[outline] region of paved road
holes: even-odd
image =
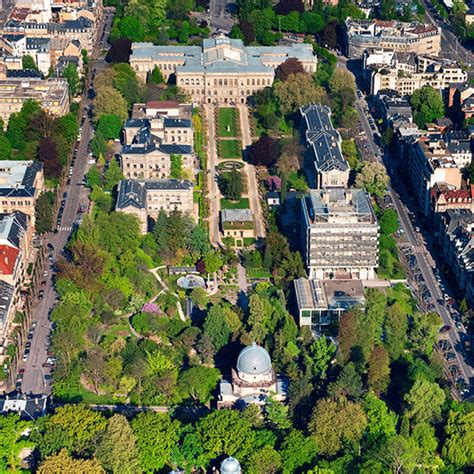
[[[422,0],[422,2],[425,8],[427,19],[433,24],[441,28],[441,56],[444,56],[450,59],[454,59],[466,64],[472,64],[473,62],[472,52],[467,49],[458,41],[458,37],[451,31],[446,26],[442,21],[437,21],[429,8],[431,5],[430,1]]]
[[[260,202],[260,197],[257,177],[255,167],[245,162],[244,166],[244,170],[248,178],[248,193],[251,210],[255,218],[255,230],[257,239],[265,237],[265,226],[262,220],[262,212]],[[247,106],[243,104],[238,104],[237,108],[239,112],[240,123],[242,135],[242,147],[245,149],[252,144],[251,132],[249,118],[249,111]]]
[[[401,225],[405,231],[405,235],[415,255],[422,275],[425,281],[438,314],[442,317],[444,324],[448,325],[452,328],[447,335],[456,353],[457,362],[466,381],[472,384],[472,378],[474,374],[473,368],[466,361],[465,356],[460,341],[460,333],[465,330],[458,330],[454,324],[448,311],[445,306],[438,303],[438,299],[442,299],[443,295],[434,274],[434,270],[428,261],[433,261],[423,241],[417,234],[414,229],[406,208],[400,199],[399,195],[389,186],[388,191],[392,199],[399,216]],[[378,149],[373,138],[373,132],[368,121],[364,108],[363,101],[358,101],[356,108],[359,114],[360,120],[366,132],[369,144],[372,150]],[[388,169],[390,169],[390,157],[387,152],[384,159]],[[381,158],[378,160],[383,163]]]
[[[24,363],[20,363],[18,367],[25,369],[21,390],[25,393],[50,393],[51,387],[45,383],[44,374],[49,371],[41,365],[46,361],[49,335],[51,331],[51,324],[48,317],[56,301],[57,296],[53,286],[53,273],[50,267],[44,278],[46,284],[42,287],[44,291],[44,296],[33,311],[32,320],[37,323],[32,341],[29,359]],[[88,204],[88,190],[80,184],[86,171],[88,158],[87,153],[87,147],[92,135],[92,126],[90,120],[86,117],[83,127],[81,139],[79,143],[76,160],[71,178],[71,182],[67,189],[68,194],[61,222],[57,234],[48,234],[43,238],[45,245],[50,242],[54,247],[52,254],[54,263],[61,255],[62,251],[70,236],[79,206]],[[113,20],[113,14],[104,15],[102,27],[105,31],[104,40],[106,42]],[[93,68],[99,71],[107,66],[102,58],[94,62]],[[87,106],[91,102],[87,97],[87,91],[85,91],[82,106]],[[105,43],[101,42],[97,47],[103,47]]]
[[[211,27],[211,29],[215,31],[220,30],[230,32],[233,24],[233,20],[229,11],[229,5],[235,2],[231,0],[210,0],[209,5],[209,13],[202,14],[202,19],[208,21]]]
[[[217,184],[217,166],[218,162],[216,142],[215,125],[215,118],[214,114],[215,110],[214,105],[208,104],[204,105],[205,117],[207,123],[208,137],[207,144],[208,142],[208,158],[207,162],[208,166],[207,174],[209,194],[208,192],[210,206],[209,211],[209,231],[211,244],[218,246],[221,242],[221,237],[219,227],[219,218],[221,193]]]

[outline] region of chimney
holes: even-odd
[[[322,192],[322,199],[324,204],[328,205],[330,201],[330,195],[328,190],[324,189]]]
[[[350,204],[352,199],[352,193],[350,189],[347,189],[345,194],[346,200],[346,204]]]

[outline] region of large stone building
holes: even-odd
[[[470,209],[448,209],[441,217],[442,226],[441,239],[442,254],[450,273],[450,277],[454,280],[462,297],[465,297],[470,307],[474,309],[474,215]]]
[[[288,58],[296,58],[301,62],[305,70],[311,74],[317,70],[317,59],[310,44],[294,44],[290,46],[262,47],[246,47],[241,40],[221,37],[213,39],[204,39],[201,46],[156,46],[150,43],[133,43],[130,63],[143,82],[156,65],[167,79],[173,73],[176,77],[176,84],[189,95],[194,103],[243,103],[256,91],[273,84],[276,68]]]
[[[310,279],[353,279],[370,280],[375,278],[375,270],[378,265],[378,244],[379,226],[369,198],[364,190],[356,189],[331,188],[319,190],[310,190],[307,196],[301,200],[303,252]]]
[[[364,64],[367,78],[370,83],[370,92],[374,95],[383,90],[395,90],[403,96],[412,95],[415,90],[427,85],[441,91],[455,84],[464,84],[467,80],[467,74],[459,64],[453,61],[435,58],[428,56],[422,56],[415,53],[402,53],[394,51],[368,50],[364,54]]]
[[[331,112],[328,106],[317,104],[308,104],[300,108],[300,112],[304,119],[305,127],[305,133],[307,152],[311,166],[306,167],[307,174],[310,182],[315,188],[338,187],[346,187],[349,179],[350,168],[348,163],[342,155],[341,146],[342,140],[338,131],[334,129],[331,120]]]
[[[4,80],[0,80],[0,117],[6,126],[11,114],[20,111],[24,102],[29,99],[39,102],[40,106],[45,110],[54,115],[61,116],[66,114],[69,110],[69,99],[68,86],[66,80],[62,79],[18,79],[11,78]]]
[[[224,377],[221,381],[219,391],[219,396],[217,404],[218,408],[237,407],[241,407],[250,404],[264,405],[268,397],[273,396],[276,400],[283,401],[286,397],[287,389],[287,385],[283,379],[278,378],[273,368],[270,356],[264,348],[254,343],[244,348],[240,353],[237,360],[236,368],[232,370],[230,379]]]
[[[20,292],[23,288],[30,258],[32,234],[32,228],[28,221],[28,216],[18,211],[11,214],[0,214],[0,342],[2,343],[10,332],[11,326],[16,309],[21,306]]]
[[[194,211],[193,194],[193,185],[188,181],[184,181],[172,179],[147,181],[123,180],[119,182],[117,199],[116,210],[125,213],[135,215],[139,220],[142,233],[146,233],[148,228],[148,218],[156,219],[161,209],[162,209],[168,214],[173,211],[178,211],[184,214],[192,216]]]
[[[346,46],[346,53],[348,57],[355,59],[362,58],[365,50],[375,48],[404,52],[411,52],[422,55],[427,55],[438,56],[441,51],[441,29],[435,25],[429,24],[423,24],[415,22],[409,23],[396,21],[368,20],[355,20],[351,18],[347,18],[345,22]]]
[[[42,163],[35,161],[18,161],[6,160],[0,162],[0,213],[10,214],[19,211],[29,216],[30,223],[34,228],[35,218],[35,205],[37,199],[44,189],[44,179]]]
[[[121,149],[120,158],[122,170],[125,177],[131,179],[148,180],[170,178],[172,155],[180,155],[183,167],[192,177],[196,169],[192,140],[193,135],[191,122],[187,120],[182,120],[171,118],[150,120],[148,119],[129,119],[124,126],[124,144]]]

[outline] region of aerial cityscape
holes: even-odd
[[[474,471],[474,2],[459,0],[0,0],[0,472],[62,473],[271,474],[455,474]]]

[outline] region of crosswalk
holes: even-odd
[[[65,232],[70,231],[72,230],[72,226],[62,226],[58,227],[58,229],[59,232],[63,231]]]
[[[412,247],[414,252],[417,253],[423,253],[425,252],[425,248],[422,246],[420,245],[416,245]]]

